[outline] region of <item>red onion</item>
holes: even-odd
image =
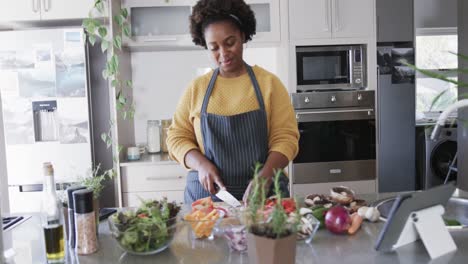
[[[334,233],[339,234],[343,233],[347,231],[351,224],[351,218],[348,212],[344,207],[340,206],[334,206],[328,210],[325,216],[325,225],[328,230]]]

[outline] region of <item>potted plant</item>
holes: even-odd
[[[100,223],[99,222],[99,199],[103,189],[104,189],[106,180],[110,180],[115,176],[115,172],[111,169],[102,171],[100,164],[94,169],[93,169],[89,176],[80,178],[79,180],[79,184],[93,191],[93,206],[96,217],[96,224]]]
[[[296,213],[296,218],[291,219],[283,207],[279,181],[281,171],[275,171],[274,183],[275,202],[271,208],[265,210],[266,194],[266,180],[259,176],[260,164],[255,167],[253,190],[248,202],[248,209],[247,207],[248,219],[246,222],[248,226],[247,242],[248,246],[248,255],[250,263],[281,264],[295,263],[296,247],[296,234],[300,219],[300,213]]]

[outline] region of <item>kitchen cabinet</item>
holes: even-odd
[[[412,42],[414,37],[413,16],[413,0],[395,0],[391,1],[385,0],[376,0],[376,10],[377,32],[377,42]]]
[[[13,1],[5,0],[0,0],[0,21],[13,21],[17,22],[22,21],[56,20],[73,19],[81,19],[86,18],[94,3],[94,0],[79,0],[81,1],[73,0],[17,0]]]
[[[191,13],[192,7],[197,1],[191,0],[173,0],[169,1],[163,0],[123,0],[122,5],[128,10],[131,30],[131,38],[124,38],[124,43],[128,46],[170,46],[174,47],[179,46],[194,46],[191,40],[189,29],[189,17]]]
[[[246,3],[249,4],[255,15],[256,21],[256,34],[253,38],[251,43],[275,42],[280,41],[280,17],[279,0],[246,0]]]
[[[190,35],[189,26],[189,17],[192,11],[192,7],[196,4],[196,0],[123,0],[123,6],[129,10],[131,33],[131,38],[124,38],[124,43],[131,48],[152,48],[165,47],[170,49],[185,48],[198,48],[193,43]],[[246,3],[250,5],[256,17],[257,25],[257,32],[253,39],[252,43],[259,43],[279,41],[280,35],[279,0],[247,0]]]
[[[187,170],[180,165],[174,162],[167,162],[163,163],[142,164],[123,166],[121,168],[121,188],[122,192],[123,206],[135,206],[139,205],[140,201],[138,197],[145,199],[150,199],[161,198],[165,196],[170,200],[174,200],[178,202],[183,202],[184,198],[184,191],[186,183],[186,178]]]
[[[351,1],[347,0],[293,0],[289,2],[289,28],[291,40],[316,39],[347,38],[371,38],[373,33],[374,13],[374,0],[355,0]]]

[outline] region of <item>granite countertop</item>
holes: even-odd
[[[357,233],[353,236],[343,235],[335,235],[324,229],[318,231],[311,244],[306,244],[302,241],[298,242],[296,250],[296,263],[346,263],[357,263],[361,264],[368,263],[432,263],[421,242],[412,243],[391,253],[382,253],[374,250],[374,244],[380,231],[383,226],[383,222],[373,223],[365,222]],[[176,236],[170,248],[157,255],[149,256],[134,256],[124,253],[110,235],[107,221],[100,223],[99,238],[100,251],[88,256],[80,256],[75,259],[68,253],[69,263],[91,264],[124,263],[202,263],[206,264],[215,263],[249,263],[247,255],[229,251],[227,244],[221,237],[212,241],[204,240],[189,240],[188,225],[181,229]],[[38,217],[34,215],[31,219],[5,234],[5,239],[11,243],[16,252],[15,263],[44,263],[45,259],[42,231]],[[458,247],[457,251],[437,259],[437,263],[465,263],[468,256],[468,230],[458,231],[454,230],[450,232]],[[374,201],[386,198],[394,194],[371,194],[358,196],[369,201]]]

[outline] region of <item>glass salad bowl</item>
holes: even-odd
[[[150,255],[159,253],[166,249],[170,244],[176,231],[176,218],[167,219],[165,220],[159,216],[154,216],[144,213],[140,213],[139,208],[122,208],[116,213],[110,216],[108,221],[110,232],[120,248],[129,254],[138,255]]]

